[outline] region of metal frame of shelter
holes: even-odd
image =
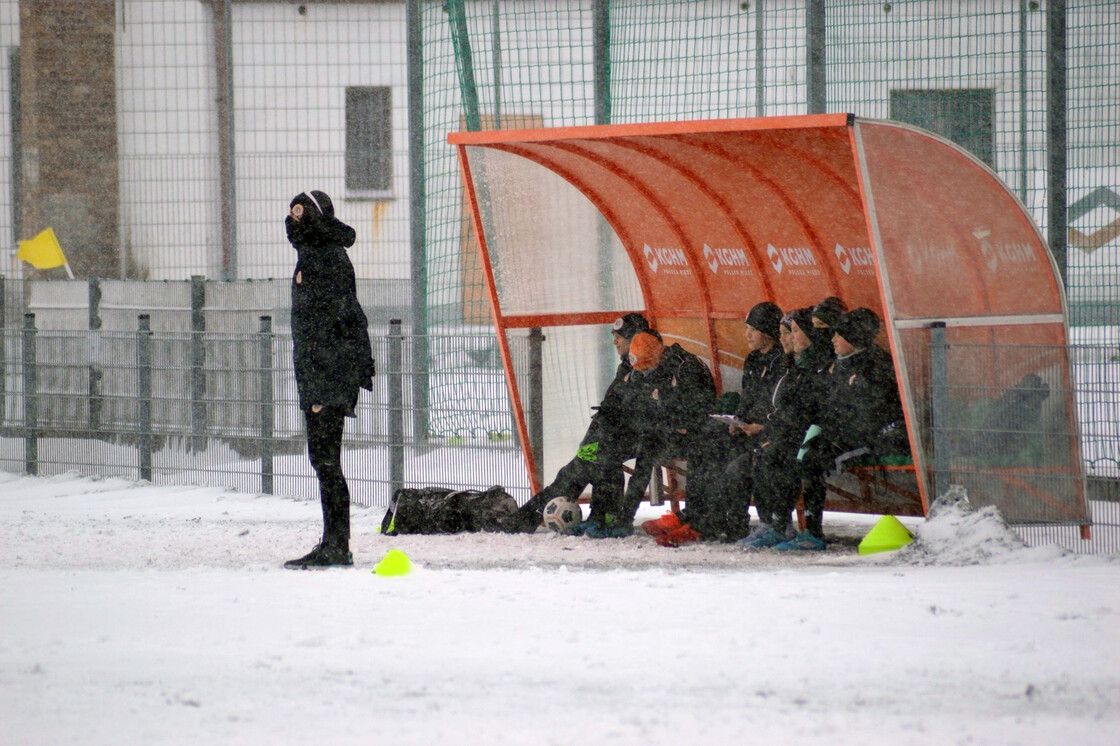
[[[941,472],[1002,509],[1009,521],[1088,523],[1068,355],[1064,290],[1051,254],[1025,207],[992,171],[960,147],[931,133],[900,123],[828,114],[802,116],[454,133],[447,140],[458,149],[468,209],[489,294],[521,443],[530,443],[509,344],[510,329],[607,324],[626,311],[641,310],[668,340],[677,341],[709,362],[721,390],[747,353],[742,319],[754,304],[767,299],[786,309],[810,306],[827,296],[838,296],[851,307],[868,306],[884,319],[881,341],[893,355],[905,411],[920,501],[897,512],[926,515],[933,489],[942,487]],[[983,458],[981,450],[935,445],[937,410],[965,411],[986,394],[1010,391],[1026,376],[1038,376],[1052,392],[1044,423],[1026,423],[1043,443],[1020,462]],[[969,347],[967,359],[931,361],[930,349]],[[525,459],[534,491],[540,490],[532,448],[525,447]]]

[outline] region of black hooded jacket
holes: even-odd
[[[771,410],[765,421],[765,428],[760,436],[764,447],[778,447],[791,458],[795,455],[809,426],[817,420],[826,397],[829,367],[835,358],[831,348],[818,343],[822,333],[816,339],[811,335],[812,345],[794,358],[775,385],[771,395]]]
[[[679,344],[672,344],[664,349],[661,360],[654,369],[643,374],[633,370],[627,393],[627,411],[631,413],[633,427],[642,433],[660,436],[673,432],[684,431],[694,438],[708,431],[711,422],[709,415],[717,410],[716,390],[710,370],[697,356],[684,350]]]
[[[292,282],[291,317],[294,363],[300,408],[306,410],[315,405],[340,409],[349,416],[353,416],[360,388],[371,389],[375,369],[367,328],[367,319],[357,299],[354,268],[345,250],[355,243],[355,230],[334,217],[333,205],[325,193],[315,191],[298,195],[291,203],[303,205],[303,214],[298,222],[289,215],[286,220],[287,236],[299,255]]]
[[[771,409],[771,398],[775,386],[791,363],[791,358],[785,354],[779,344],[774,344],[767,352],[751,351],[744,360],[740,401],[736,414],[744,423],[762,423]]]
[[[896,444],[894,450],[882,448],[880,442],[882,429],[896,424],[899,437],[905,433],[900,395],[891,356],[874,343],[866,348],[836,360],[827,379],[827,390],[817,422],[822,427],[822,435],[843,451],[865,446],[882,453],[904,451],[900,444]]]

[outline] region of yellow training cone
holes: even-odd
[[[907,528],[895,517],[890,514],[882,517],[860,543],[858,549],[859,554],[863,555],[886,551],[894,551],[909,543],[913,540],[913,536]]]
[[[408,557],[403,551],[396,549],[390,549],[373,570],[375,574],[385,577],[402,576],[408,574],[411,569],[411,563]]]

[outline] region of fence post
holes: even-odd
[[[592,21],[592,52],[594,107],[594,124],[610,124],[612,107],[611,90],[611,62],[610,51],[611,33],[609,0],[593,0],[591,5]]]
[[[192,450],[202,450],[205,446],[205,437],[207,429],[207,413],[205,399],[206,388],[205,365],[204,333],[206,329],[204,312],[205,300],[204,276],[193,275],[191,279],[190,301],[191,305],[190,362],[190,380]]]
[[[7,384],[8,371],[6,350],[7,346],[6,301],[6,277],[0,274],[0,430],[6,425]]]
[[[424,110],[423,33],[421,10],[422,0],[406,0],[408,129],[409,189],[409,223],[410,259],[412,272],[411,293],[411,372],[413,438],[417,441],[427,442],[429,431],[428,411],[429,371],[428,357],[429,349],[427,302],[428,296],[426,238],[427,205],[426,194]]]
[[[1067,65],[1067,12],[1065,0],[1051,0],[1047,3],[1046,16],[1047,25],[1046,86],[1047,211],[1047,242],[1056,264],[1064,287],[1068,288],[1067,249],[1068,216],[1067,171],[1068,160],[1067,101],[1068,72]]]
[[[261,469],[261,491],[265,494],[274,494],[273,449],[274,413],[273,368],[273,340],[271,316],[260,316],[259,347],[260,392],[260,447]]]
[[[532,327],[529,332],[529,390],[528,431],[535,467],[537,482],[541,482],[543,467],[543,344],[545,338],[540,327]]]
[[[139,468],[141,480],[151,481],[152,477],[152,362],[150,314],[140,314],[138,318],[137,349],[138,383]]]
[[[949,489],[950,471],[949,451],[951,436],[949,431],[950,423],[949,413],[947,343],[946,326],[944,322],[934,322],[931,326],[931,429],[933,441],[934,491],[935,498],[945,494]]]
[[[388,427],[389,453],[389,475],[390,497],[404,486],[404,436],[403,417],[404,387],[402,343],[402,321],[398,319],[390,319],[389,327]]]
[[[22,354],[24,400],[25,450],[25,467],[28,474],[33,476],[38,474],[37,432],[38,420],[36,341],[35,313],[25,313],[22,336],[23,347]]]
[[[806,61],[807,73],[807,114],[824,114],[827,110],[826,34],[827,30],[827,20],[825,0],[807,0],[807,57]]]
[[[101,394],[101,384],[103,373],[99,366],[100,358],[100,330],[102,326],[100,315],[100,305],[102,294],[98,277],[90,276],[88,280],[88,326],[89,334],[88,357],[88,426],[91,434],[98,432],[101,427],[100,421],[102,412],[103,400]]]

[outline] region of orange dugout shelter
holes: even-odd
[[[459,153],[470,216],[481,259],[521,442],[529,442],[509,334],[535,327],[557,330],[608,324],[625,311],[642,311],[664,336],[708,360],[720,389],[735,388],[746,348],[743,320],[752,305],[767,299],[786,309],[810,306],[829,295],[875,310],[884,321],[880,343],[892,352],[904,405],[920,502],[899,506],[897,513],[922,515],[934,491],[934,399],[941,392],[944,412],[965,412],[1010,391],[1023,380],[1041,380],[1049,392],[1042,419],[1027,424],[1035,447],[984,459],[968,448],[941,449],[937,468],[968,489],[972,502],[996,504],[1012,521],[1088,523],[1069,365],[1064,294],[1054,261],[1031,217],[1009,189],[980,161],[949,141],[908,125],[838,114],[460,133],[448,136]],[[937,388],[938,364],[930,359],[933,345],[949,351]],[[539,489],[531,448],[523,448],[533,489]]]

